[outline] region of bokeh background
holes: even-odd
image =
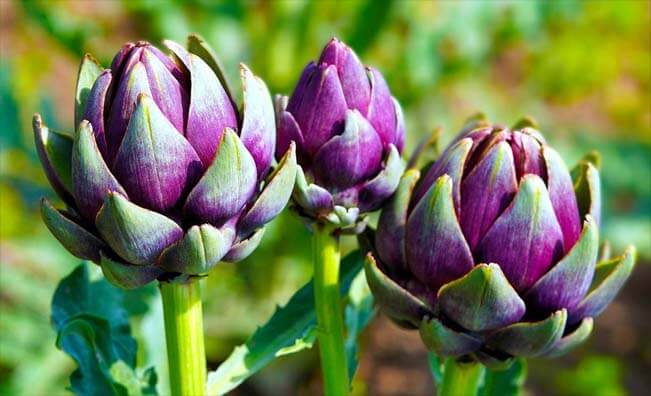
[[[40,221],[37,202],[41,196],[54,197],[41,170],[33,145],[31,115],[39,111],[52,128],[70,131],[73,127],[73,93],[79,59],[86,52],[91,52],[106,66],[122,42],[146,39],[158,44],[164,37],[183,42],[187,33],[198,32],[217,50],[233,82],[237,82],[238,62],[244,62],[266,81],[273,93],[291,92],[303,65],[315,58],[329,38],[337,35],[356,50],[364,62],[379,67],[406,112],[408,153],[420,138],[441,126],[445,143],[470,115],[481,109],[492,119],[511,124],[524,114],[537,118],[543,132],[571,165],[590,149],[603,154],[602,174],[604,205],[602,236],[610,240],[616,253],[632,242],[639,248],[639,264],[622,294],[597,321],[591,339],[577,351],[557,361],[530,360],[527,393],[534,395],[643,395],[651,393],[651,138],[651,3],[643,0],[581,1],[336,1],[109,1],[22,1],[0,0],[0,395],[64,395],[73,361],[55,348],[55,334],[49,322],[51,296],[59,280],[80,263],[57,243]],[[221,265],[212,272],[205,287],[205,324],[210,368],[214,368],[240,343],[310,277],[310,237],[303,225],[287,212],[274,222],[257,252],[239,265]],[[434,393],[425,351],[416,334],[402,331],[379,315],[362,335],[361,364],[355,383],[356,395],[425,395]],[[318,358],[315,349],[276,361],[237,389],[235,395],[311,395],[320,393]],[[142,342],[141,360],[160,365],[162,355],[161,310],[155,287],[143,293],[145,304],[133,326]],[[344,240],[345,249],[353,248],[354,240]]]

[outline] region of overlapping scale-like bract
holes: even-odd
[[[299,180],[294,195],[294,202],[300,214],[312,220],[329,222],[340,228],[347,228],[349,232],[356,232],[362,229],[364,214],[376,210],[395,191],[404,168],[400,156],[404,143],[404,121],[399,104],[392,96],[382,75],[375,69],[363,66],[353,51],[338,39],[332,39],[324,48],[317,62],[310,62],[302,73],[291,97],[277,97],[276,105],[278,132],[277,157],[281,156],[293,141],[296,145],[297,157],[299,165]]]
[[[170,56],[146,42],[128,43],[116,55],[109,69],[103,69],[88,54],[81,63],[78,81],[75,110],[76,132],[72,135],[48,130],[38,114],[34,118],[34,130],[37,149],[49,180],[67,206],[67,210],[57,210],[45,198],[42,203],[43,217],[48,228],[73,255],[99,263],[108,279],[123,287],[137,287],[160,277],[203,274],[221,260],[238,261],[250,254],[261,240],[264,225],[279,213],[290,198],[296,175],[295,145],[287,145],[281,153],[277,150],[273,103],[265,84],[244,65],[240,67],[243,90],[242,112],[238,111],[218,62],[210,48],[198,37],[190,36],[188,50],[173,42],[165,41]],[[272,170],[275,152],[280,153],[278,165]]]
[[[396,193],[383,209],[366,266],[367,279],[381,308],[398,323],[406,327],[419,328],[426,346],[443,356],[469,356],[492,366],[516,356],[559,355],[588,337],[595,316],[609,304],[632,270],[635,258],[635,248],[629,247],[622,256],[598,262],[600,191],[598,170],[588,159],[581,161],[571,175],[559,154],[547,144],[532,122],[522,122],[512,129],[492,124],[481,118],[473,121],[444,151],[438,160],[421,172],[412,168],[403,175]]]

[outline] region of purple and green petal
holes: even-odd
[[[61,197],[63,201],[70,205],[75,202],[71,194],[73,190],[72,184],[71,158],[73,147],[73,139],[68,135],[51,130],[45,125],[39,114],[35,114],[33,118],[33,127],[35,146],[47,178],[57,194]]]
[[[525,304],[510,284],[497,264],[479,264],[464,276],[442,286],[438,292],[437,301],[442,312],[461,326],[472,331],[483,331],[497,329],[515,323],[523,317],[526,309]]]
[[[290,198],[295,184],[297,163],[296,162],[295,146],[293,143],[274,171],[269,177],[266,185],[256,200],[241,219],[238,224],[238,233],[241,235],[248,235],[255,230],[270,221],[278,215],[286,205]]]
[[[259,179],[264,178],[269,170],[275,152],[276,138],[276,133],[274,114],[274,109],[270,94],[264,82],[259,78],[253,75],[247,67],[242,64],[240,69],[243,88],[242,130],[240,132],[240,138],[245,146],[252,155],[255,160]]]
[[[554,211],[564,236],[564,247],[567,252],[577,241],[581,232],[581,223],[577,203],[576,196],[574,192],[573,183],[568,170],[560,155],[554,150],[547,146],[543,146],[542,153],[546,164],[547,180],[547,186]]]
[[[342,190],[353,186],[378,173],[382,164],[382,143],[371,125],[357,110],[351,110],[346,112],[345,131],[340,135],[335,136],[322,146],[315,155],[312,169],[319,184],[329,189]]]
[[[172,59],[176,62],[177,67],[181,68],[185,68],[184,72],[188,72],[188,74],[191,69],[190,58],[190,53],[181,45],[171,40],[163,40],[164,45],[171,53]]]
[[[436,180],[443,175],[447,175],[451,178],[453,186],[453,190],[454,208],[458,210],[460,206],[460,186],[465,163],[469,153],[473,145],[473,140],[465,138],[448,147],[442,155],[429,169],[423,177],[414,192],[411,205],[414,206],[422,199]]]
[[[165,212],[175,207],[182,195],[187,192],[201,174],[202,168],[199,158],[192,147],[156,105],[152,99],[143,94],[138,97],[138,104],[131,118],[125,135],[116,157],[113,171],[117,179],[121,181],[130,198],[134,203],[159,212]]]
[[[83,227],[74,219],[69,215],[56,209],[52,205],[46,198],[41,199],[41,216],[45,224],[50,231],[56,238],[70,253],[79,258],[90,260],[98,263],[100,259],[100,250],[106,247],[102,241]]]
[[[338,205],[346,207],[357,207],[359,202],[360,185],[356,185],[339,191],[333,192],[334,201],[335,205]]]
[[[278,114],[277,141],[275,157],[278,159],[282,157],[287,151],[292,142],[296,142],[297,155],[302,159],[304,158],[303,151],[304,143],[302,133],[300,127],[294,118],[292,114],[286,111],[282,111]]]
[[[87,219],[93,220],[103,203],[108,191],[114,191],[127,196],[126,192],[110,171],[103,159],[95,140],[91,124],[86,121],[82,121],[74,141],[72,152],[72,188],[77,207],[82,215]]]
[[[552,312],[565,307],[570,312],[580,301],[584,297],[590,286],[594,272],[598,251],[598,227],[592,218],[588,215],[584,224],[583,230],[578,241],[563,259],[553,267],[529,289],[525,296],[528,307],[536,312]]]
[[[158,265],[167,271],[194,275],[205,274],[219,262],[226,254],[230,249],[233,243],[235,233],[231,227],[216,228],[209,224],[204,224],[200,226],[196,225],[190,228],[181,240],[164,250],[158,261]]]
[[[122,75],[126,65],[126,62],[132,60],[132,53],[136,45],[130,42],[128,42],[122,46],[118,52],[114,57],[111,63],[110,68],[115,76]]]
[[[111,70],[107,69],[98,76],[87,98],[87,104],[83,114],[83,118],[91,123],[95,136],[96,141],[100,151],[106,159],[108,155],[108,151],[105,132],[105,111],[107,108],[106,100],[112,80]]]
[[[495,126],[490,128],[474,130],[469,133],[466,137],[473,141],[473,145],[468,155],[464,169],[464,173],[467,174],[471,172],[478,164],[482,159],[486,157],[491,150],[497,145],[503,142],[508,142],[510,135],[508,130],[502,129],[498,126]],[[516,154],[510,149],[512,156]],[[515,169],[515,157],[513,160]]]
[[[234,263],[242,260],[246,258],[257,248],[261,241],[265,231],[265,228],[259,228],[259,229],[252,234],[252,235],[233,244],[231,248],[228,252],[223,258],[223,261]]]
[[[515,195],[518,188],[512,154],[510,148],[506,142],[502,142],[493,146],[477,165],[464,179],[461,185],[461,225],[462,229],[471,249],[475,249],[480,240],[496,219],[507,207]]]
[[[225,128],[236,129],[238,124],[236,110],[232,105],[229,97],[217,77],[209,66],[198,56],[191,54],[190,59],[191,87],[189,111],[186,130],[186,137],[196,151],[204,165],[204,169],[208,168],[214,159],[224,132]]]
[[[152,95],[150,88],[146,69],[142,62],[137,62],[131,67],[127,69],[127,74],[123,76],[118,80],[114,71],[113,75],[116,80],[117,86],[105,126],[105,132],[109,156],[109,163],[111,163],[120,146],[130,118],[134,111],[137,103],[137,99],[140,94]],[[125,65],[126,68],[131,65]]]
[[[420,325],[419,332],[422,340],[428,350],[433,352],[442,357],[457,357],[477,351],[481,346],[481,340],[465,333],[456,331],[448,327],[439,320],[435,318],[424,318]]]
[[[82,60],[78,71],[75,96],[74,119],[76,128],[83,119],[83,115],[86,108],[89,94],[93,85],[103,70],[100,64],[89,54],[85,54]]]
[[[145,285],[153,281],[163,274],[163,269],[153,265],[135,265],[123,262],[116,259],[109,258],[102,251],[101,258],[101,268],[105,278],[114,285],[124,289],[134,289]]]
[[[412,294],[386,275],[382,271],[378,266],[372,253],[368,253],[365,262],[365,272],[367,281],[376,302],[381,308],[383,312],[395,321],[404,325],[409,324],[410,327],[417,328],[420,324],[424,316],[431,315],[430,309],[426,306],[424,302]]]
[[[183,88],[187,90],[189,83],[189,77],[183,72],[185,72],[181,66],[182,65],[177,64],[175,59],[171,56],[169,56],[156,47],[146,42],[146,52],[156,57],[163,65],[167,70],[176,80],[180,82]],[[143,52],[143,59],[144,57],[144,51]]]
[[[539,176],[528,174],[521,180],[519,189],[512,203],[497,219],[477,246],[475,253],[477,261],[498,263],[504,273],[516,290],[523,291],[532,286],[563,255],[563,237],[562,232],[554,213],[545,184]]]
[[[564,332],[567,319],[567,311],[564,309],[555,312],[547,318],[543,320],[535,322],[522,322],[511,325],[497,331],[488,337],[485,342],[488,347],[508,353],[514,356],[525,357],[530,357],[543,354],[552,348],[561,338]]]
[[[398,123],[395,105],[388,86],[380,72],[373,68],[369,67],[368,71],[371,87],[371,94],[367,117],[380,137],[383,146],[387,148],[390,143],[396,145],[397,140],[396,127]]]
[[[371,94],[371,90],[368,77],[365,69],[354,52],[340,40],[333,37],[323,50],[319,59],[319,64],[335,65],[342,85],[343,91],[349,109],[356,109],[363,114],[367,114]]]
[[[527,134],[531,136],[538,141],[542,145],[546,147],[547,143],[544,137],[537,129],[537,122],[533,119],[529,117],[526,117],[521,120],[522,123],[529,124],[521,129],[522,132]]]
[[[406,254],[409,267],[411,271],[419,281],[435,288],[460,277],[467,273],[474,266],[473,258],[462,232],[455,214],[452,192],[452,179],[447,175],[443,175],[433,184],[427,193],[415,207],[408,218],[406,230]]]
[[[299,108],[295,111],[290,111],[291,99],[287,109],[291,112],[302,130],[306,151],[312,155],[326,142],[336,135],[343,129],[346,116],[347,106],[335,66],[321,65],[318,72],[309,82],[305,88],[304,96]]]
[[[591,334],[593,327],[593,318],[589,317],[583,319],[577,328],[557,341],[544,355],[552,358],[562,356],[584,342]]]
[[[359,190],[359,201],[358,205],[361,212],[370,212],[379,209],[382,205],[396,190],[400,181],[401,176],[404,171],[404,166],[398,150],[394,145],[390,145],[388,154],[383,168],[374,178],[364,183]]]
[[[332,212],[327,217],[330,222],[336,225],[341,228],[350,226],[355,225],[359,217],[360,212],[358,207],[352,207],[348,208],[340,205],[335,205]]]
[[[227,78],[222,65],[214,50],[208,45],[204,39],[195,34],[193,34],[188,37],[188,48],[189,52],[201,58],[212,70],[218,78],[224,90],[230,99],[231,105],[234,109],[237,107],[233,97],[231,86]]]
[[[148,47],[142,54],[141,60],[147,72],[149,89],[151,93],[151,97],[157,106],[178,132],[182,134],[185,126],[185,115],[188,108],[188,92],[175,77],[170,70],[170,68],[160,59],[168,59],[160,51],[156,49],[158,56],[154,52],[154,47]]]
[[[455,143],[460,140],[466,137],[472,137],[473,140],[481,140],[490,134],[493,128],[487,117],[484,113],[479,112],[474,114],[466,119],[464,125],[453,141]]]
[[[576,308],[570,311],[569,323],[574,324],[586,317],[596,317],[611,303],[630,275],[634,267],[636,258],[636,248],[630,245],[625,251],[623,255],[607,261],[598,263],[596,267],[594,279],[589,291],[585,298],[578,304]]]
[[[193,219],[206,221],[217,227],[239,214],[256,191],[257,183],[256,165],[253,158],[234,131],[227,128],[222,137],[222,141],[215,159],[189,194],[184,207],[185,213]]]
[[[312,183],[308,183],[308,182],[301,166],[297,164],[296,184],[292,197],[303,210],[312,215],[324,215],[331,212],[334,208],[334,203],[333,196],[324,188]]]
[[[394,105],[396,117],[396,126],[395,141],[394,143],[400,153],[403,150],[405,141],[405,122],[404,118],[403,111],[398,101],[392,97]]]
[[[380,260],[390,268],[395,268],[403,271],[407,270],[405,247],[405,237],[409,203],[414,188],[420,176],[420,172],[414,169],[410,169],[405,172],[400,181],[396,191],[392,198],[386,204],[381,212],[375,236],[375,244]]]
[[[583,219],[588,213],[592,216],[597,224],[600,224],[601,214],[601,188],[599,172],[595,166],[591,163],[586,161],[582,161],[574,168],[572,172],[574,184],[574,191],[576,195],[580,215]]]
[[[153,264],[163,250],[183,237],[183,231],[179,225],[165,216],[132,203],[118,193],[110,192],[107,196],[104,204],[97,215],[96,222],[97,229],[102,237],[113,250],[123,259],[132,264],[139,265]]]
[[[535,137],[530,134],[519,131],[513,131],[511,135],[511,144],[518,180],[527,174],[533,174],[540,177],[544,180],[547,180],[547,168],[542,155],[542,145]]]
[[[305,95],[306,89],[311,82],[313,78],[319,79],[320,77],[319,69],[314,62],[309,62],[303,70],[303,71],[292,94],[288,99],[286,106],[286,110],[291,113],[297,113],[302,106],[303,99]]]

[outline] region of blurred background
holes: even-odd
[[[78,63],[84,53],[91,52],[106,66],[123,42],[145,39],[158,44],[166,37],[183,43],[188,33],[198,32],[215,48],[233,82],[237,83],[238,62],[244,62],[266,81],[273,93],[290,93],[305,63],[316,58],[329,37],[338,36],[356,50],[364,62],[380,68],[407,115],[407,152],[436,127],[442,127],[445,144],[469,116],[481,109],[491,118],[510,125],[525,114],[536,118],[549,141],[563,154],[571,167],[586,151],[597,150],[603,154],[602,176],[604,204],[602,235],[611,241],[615,254],[631,242],[639,248],[639,261],[635,272],[619,297],[597,321],[592,337],[582,348],[555,362],[531,359],[526,393],[533,395],[644,395],[651,389],[651,156],[651,3],[643,0],[581,1],[347,1],[109,1],[22,1],[0,0],[0,395],[64,395],[74,361],[55,348],[55,334],[49,323],[51,297],[59,280],[79,264],[48,232],[37,214],[40,196],[54,197],[42,171],[33,146],[31,116],[39,111],[51,128],[70,131],[73,127],[73,94]],[[300,221],[287,212],[273,223],[256,253],[239,265],[220,265],[210,275],[205,288],[205,320],[209,366],[214,370],[236,345],[241,343],[310,277],[310,237]],[[356,395],[433,395],[426,354],[416,333],[404,332],[379,315],[362,335],[361,365],[355,380]],[[232,393],[238,395],[311,395],[320,393],[318,357],[315,349],[275,361]],[[134,321],[134,328],[142,344],[140,360],[157,363],[164,357],[161,310],[155,287],[145,295],[147,306]],[[354,240],[343,240],[346,250],[354,247]]]

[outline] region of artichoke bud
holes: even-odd
[[[399,325],[419,329],[423,340],[430,349],[443,356],[466,356],[494,366],[519,356],[558,356],[585,340],[591,332],[593,320],[613,299],[632,271],[636,250],[631,246],[620,257],[598,259],[599,246],[600,186],[598,170],[590,162],[581,161],[571,175],[560,155],[548,145],[531,120],[525,118],[512,129],[482,121],[468,124],[421,177],[419,171],[411,169],[404,174],[395,193],[382,210],[372,248],[366,264],[367,279],[380,307]]]
[[[386,83],[380,72],[373,68],[363,66],[354,51],[335,38],[326,45],[317,62],[310,62],[305,68],[291,96],[276,98],[276,117],[278,128],[278,142],[275,156],[280,157],[293,141],[296,145],[297,157],[300,169],[293,200],[296,210],[310,222],[316,221],[328,223],[345,232],[358,233],[363,230],[367,213],[378,209],[395,191],[404,168],[400,155],[404,144],[404,121],[400,106],[392,96]]]
[[[240,67],[243,93],[242,111],[238,111],[212,50],[198,37],[190,36],[188,50],[176,43],[166,40],[167,54],[147,42],[126,43],[115,56],[109,69],[104,69],[87,55],[80,66],[75,111],[77,126],[74,135],[50,131],[37,114],[34,119],[35,142],[48,179],[67,206],[67,210],[57,210],[45,199],[42,204],[43,218],[51,232],[73,255],[99,263],[108,279],[121,287],[137,287],[156,279],[168,279],[179,275],[190,276],[204,274],[221,260],[238,261],[250,254],[260,242],[264,225],[281,211],[291,196],[297,170],[295,145],[288,145],[282,153],[277,150],[273,103],[266,85],[244,65]],[[271,164],[277,151],[281,155],[276,167]]]

